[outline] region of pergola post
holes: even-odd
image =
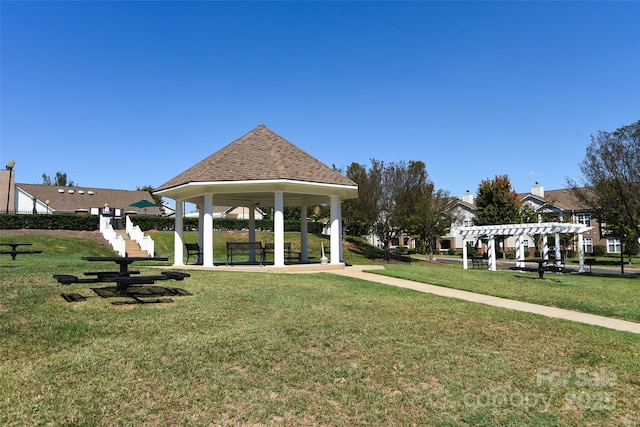
[[[561,260],[560,239],[560,233],[556,232],[554,235],[555,239],[555,260],[554,264],[557,268],[561,266]]]
[[[184,257],[183,249],[184,245],[183,236],[183,209],[183,204],[182,200],[176,200],[176,206],[174,222],[174,266],[183,266],[184,262],[183,255]]]
[[[516,237],[516,266],[519,267],[524,267],[525,265],[524,257],[523,236],[522,234],[517,234]]]
[[[275,191],[274,212],[274,267],[285,267],[284,258],[284,204],[283,191]]]
[[[468,269],[468,254],[467,245],[464,238],[463,239],[463,269]]]
[[[203,244],[202,248],[203,256],[203,267],[214,267],[213,254],[213,227],[212,204],[212,200],[213,198],[212,193],[204,193],[204,202],[203,233],[202,238]]]
[[[543,242],[542,255],[542,259],[547,260],[549,259],[549,253],[548,238],[547,234],[543,234]]]
[[[579,272],[585,272],[584,266],[585,256],[584,252],[583,233],[578,233],[578,243],[579,265]]]
[[[300,208],[301,213],[300,224],[300,243],[301,247],[300,256],[300,262],[308,262],[308,232],[307,205],[302,205]]]
[[[496,252],[495,237],[496,236],[493,235],[489,236],[488,245],[488,270],[495,271],[496,271]]]

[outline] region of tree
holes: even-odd
[[[56,174],[53,183],[50,176],[45,173],[42,174],[43,182],[44,185],[65,186],[73,187],[78,186],[72,181],[67,181],[67,174],[62,172],[56,172]]]
[[[515,191],[512,187],[508,175],[497,176],[492,180],[483,180],[479,185],[475,201],[477,208],[477,212],[474,221],[475,225],[483,225],[502,224],[519,223],[521,220],[521,203]]]
[[[413,235],[419,240],[424,243],[426,250],[426,255],[431,262],[433,259],[434,249],[439,238],[449,232],[451,225],[455,220],[453,213],[453,209],[454,199],[452,199],[447,191],[440,189],[436,190],[434,184],[429,180],[415,199],[414,212],[407,217],[406,230]]]
[[[594,207],[594,215],[601,224],[606,224],[606,228],[611,234],[620,238],[621,243],[627,245],[640,235],[640,120],[630,125],[621,127],[613,132],[598,131],[597,135],[591,135],[591,142],[587,148],[584,160],[580,163],[583,185],[580,185],[568,178],[568,184],[577,198],[586,205]]]
[[[394,176],[399,172],[393,163],[387,166],[381,161],[372,158],[371,162],[372,164],[368,174],[368,184],[370,188],[371,203],[373,204],[373,208],[372,215],[373,219],[372,226],[372,232],[379,240],[383,246],[385,259],[389,260],[389,249],[391,241],[394,237],[397,237],[401,229],[394,212],[396,207],[396,203],[397,197],[395,184],[397,181]]]
[[[597,135],[591,137],[591,142],[586,151],[585,159],[581,162],[580,167],[583,177],[584,184],[581,188],[572,180],[568,180],[569,185],[579,199],[587,204],[596,208],[598,219],[611,224],[620,223],[629,229],[634,230],[636,235],[640,235],[640,120],[630,125],[620,128],[613,132],[600,131]]]
[[[373,223],[377,215],[376,199],[379,195],[379,184],[370,180],[370,176],[365,166],[354,162],[346,169],[345,176],[355,182],[358,186],[358,198],[344,201],[342,205],[342,215],[345,233],[349,235],[360,236],[368,235],[372,229]]]
[[[508,175],[500,175],[491,180],[483,180],[479,185],[475,202],[477,208],[477,212],[474,221],[475,225],[489,225],[521,223],[523,219],[522,203],[519,199],[515,190],[512,187]],[[499,240],[503,240],[505,236],[497,236]],[[502,256],[505,257],[504,251]]]

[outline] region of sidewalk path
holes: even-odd
[[[612,329],[640,334],[640,323],[615,319],[568,310],[512,300],[508,299],[432,285],[365,272],[363,270],[385,269],[383,266],[355,265],[343,269],[327,271],[330,273],[399,287],[411,289],[421,292],[499,307],[515,310],[594,325]]]

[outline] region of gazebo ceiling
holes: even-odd
[[[242,206],[249,206],[255,204],[263,206],[274,206],[274,191],[283,191],[284,206],[314,205],[328,203],[331,195],[337,195],[342,200],[358,198],[357,187],[283,180],[267,180],[257,181],[212,182],[199,182],[189,183],[160,192],[158,194],[196,204],[201,205],[204,199],[204,193],[213,193],[213,203],[217,205]]]
[[[197,204],[201,203],[207,193],[213,194],[214,203],[241,206],[256,204],[267,206],[273,205],[275,191],[283,191],[285,206],[311,205],[329,202],[330,196],[337,196],[342,200],[358,197],[357,184],[322,163],[288,141],[273,132],[264,125],[260,126],[163,184],[155,191],[158,195]]]

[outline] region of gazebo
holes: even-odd
[[[496,261],[495,236],[515,236],[516,240],[516,267],[525,267],[524,246],[524,235],[543,235],[543,252],[542,256],[544,260],[549,260],[548,249],[547,235],[552,234],[555,236],[555,259],[558,264],[561,257],[559,241],[561,233],[578,234],[579,272],[584,272],[584,260],[583,233],[592,228],[582,224],[553,222],[539,223],[512,224],[496,225],[472,226],[460,228],[458,232],[464,237],[487,238],[488,242],[487,246],[488,252],[488,269],[496,271]],[[463,268],[467,270],[467,246],[463,243]]]
[[[358,197],[358,189],[356,184],[261,124],[256,128],[160,186],[154,193],[172,199],[176,202],[174,249],[174,266],[183,266],[183,201],[197,205],[199,212],[198,240],[203,253],[203,267],[214,267],[213,246],[213,225],[212,206],[219,205],[254,207],[274,207],[274,267],[285,267],[284,236],[284,207],[297,206],[301,211],[301,245],[300,261],[308,262],[307,206],[330,203],[330,252],[329,265],[344,265],[342,254],[341,201]],[[249,209],[249,241],[255,241],[255,209]]]

